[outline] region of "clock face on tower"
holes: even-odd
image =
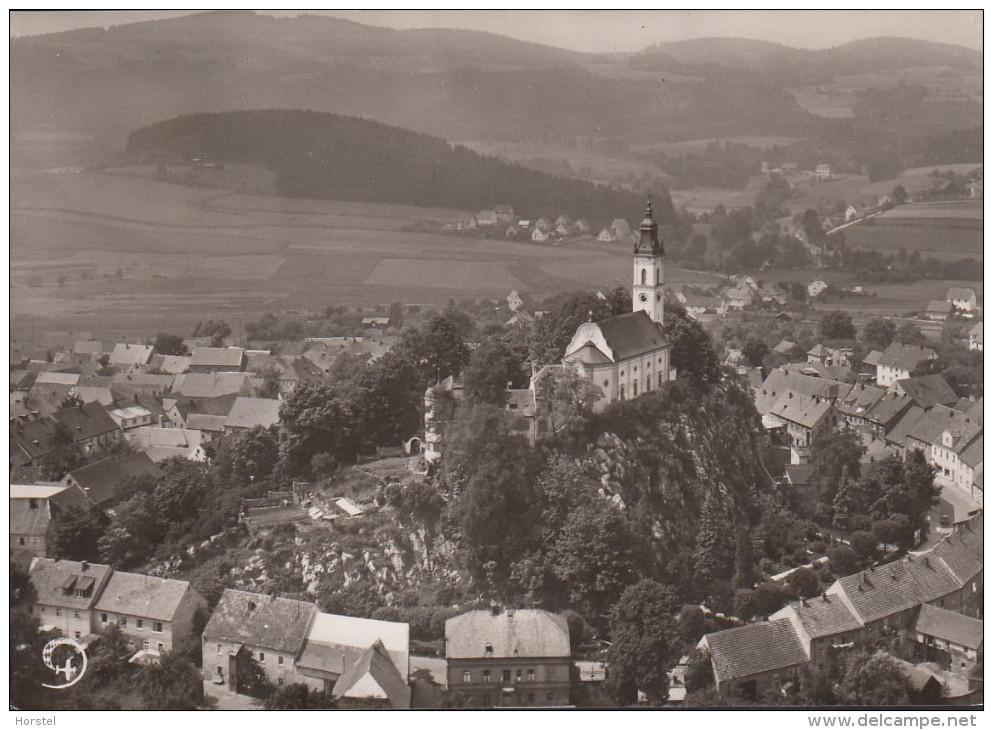
[[[649,299],[648,298],[646,294],[642,293],[639,298],[640,298],[640,301],[645,302]]]

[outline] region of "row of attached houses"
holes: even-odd
[[[259,666],[271,683],[278,686],[299,683],[332,696],[348,705],[349,701],[395,709],[410,708],[409,667],[409,628],[407,624],[341,616],[319,612],[314,604],[296,600],[227,589],[222,595],[202,634],[203,675],[207,694],[237,693],[245,689],[245,660],[251,660]]]
[[[702,638],[698,647],[708,653],[718,688],[735,683],[753,697],[780,690],[789,682],[796,682],[801,668],[811,665],[817,668],[827,667],[831,653],[874,642],[884,636],[898,635],[925,661],[939,660],[949,670],[966,678],[982,657],[983,526],[981,514],[967,522],[927,552],[841,578],[819,597],[799,600],[770,615],[769,620],[709,634]]]
[[[35,558],[30,564],[29,577],[37,595],[32,610],[43,631],[58,630],[65,636],[88,641],[112,625],[116,625],[129,640],[134,651],[154,659],[192,637],[197,613],[206,609],[206,601],[187,582],[113,570],[110,566],[76,561]]]

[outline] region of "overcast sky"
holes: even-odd
[[[826,48],[869,36],[902,36],[956,44],[982,50],[982,11],[868,10],[821,11],[653,10],[609,11],[442,10],[438,11],[415,10],[407,11],[379,10],[344,11],[308,10],[309,14],[333,15],[368,24],[397,28],[445,27],[483,30],[528,41],[590,52],[637,51],[653,43],[712,36],[730,36],[767,40],[802,48]],[[10,13],[10,34],[14,36],[35,34],[180,16],[190,11],[41,11]],[[276,15],[296,15],[291,11],[266,11]]]

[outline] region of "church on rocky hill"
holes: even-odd
[[[632,313],[581,324],[566,349],[562,363],[574,367],[600,389],[604,395],[598,403],[599,408],[616,400],[628,400],[659,388],[665,383],[675,378],[675,371],[670,368],[670,345],[663,332],[664,312],[664,290],[663,245],[658,236],[658,228],[649,202],[640,229],[640,235],[633,252]]]

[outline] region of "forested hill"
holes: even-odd
[[[564,214],[603,222],[617,216],[617,211],[637,211],[642,203],[634,193],[578,180],[556,177],[482,155],[434,137],[360,118],[299,110],[260,110],[190,115],[167,120],[131,133],[126,152],[133,161],[186,161],[202,157],[214,162],[259,164],[276,173],[279,195],[480,210],[503,204],[512,205],[517,214],[533,217]]]

